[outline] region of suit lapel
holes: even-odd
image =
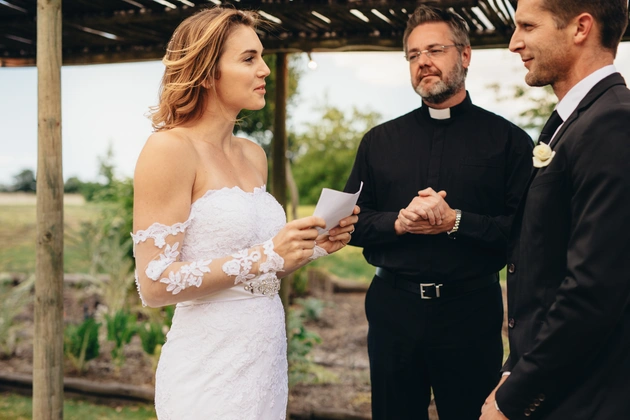
[[[585,109],[589,107],[602,95],[613,86],[620,85],[626,86],[625,81],[619,73],[614,73],[606,77],[596,84],[581,101],[575,110],[563,124],[554,137],[551,147],[552,149],[556,148],[558,144],[565,140],[564,133]],[[513,232],[520,232],[520,227],[526,201],[530,186],[540,169],[533,166],[530,177],[528,181],[516,212],[513,227]],[[518,231],[514,230],[517,227]]]
[[[578,117],[584,110],[588,108],[601,96],[609,89],[614,86],[619,85],[626,86],[625,81],[619,73],[613,73],[600,81],[592,88],[582,100],[574,111],[563,124],[554,139],[551,145],[552,149],[556,148],[558,144],[565,140],[564,133],[568,128]]]

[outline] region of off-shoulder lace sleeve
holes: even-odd
[[[200,288],[205,280],[222,277],[233,277],[233,284],[244,283],[244,288],[252,293],[272,296],[278,293],[281,283],[276,274],[284,269],[284,259],[275,252],[272,239],[250,248],[241,250],[229,256],[216,259],[203,259],[195,261],[181,261],[180,248],[192,219],[169,226],[155,222],[148,228],[131,234],[134,244],[134,256],[136,260],[136,283],[142,303],[146,306],[142,291],[144,285],[155,287],[152,283],[160,283],[166,292],[176,295],[192,287]]]

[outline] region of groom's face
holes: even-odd
[[[516,27],[509,46],[510,51],[518,53],[528,71],[525,77],[526,84],[533,86],[556,85],[563,82],[569,74],[573,61],[571,57],[571,37],[569,28],[558,28],[553,15],[542,7],[542,0],[519,0],[515,15]]]

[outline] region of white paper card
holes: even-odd
[[[341,219],[351,215],[362,190],[363,182],[361,183],[359,191],[353,194],[334,190],[327,188],[323,188],[319,199],[315,209],[313,215],[321,217],[326,221],[326,229],[316,228],[321,235],[327,233],[330,229],[338,225]]]

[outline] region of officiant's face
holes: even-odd
[[[224,46],[224,50],[219,60],[218,66],[219,72],[219,78],[215,80],[217,96],[223,106],[229,111],[238,112],[243,109],[256,110],[263,108],[265,104],[265,79],[271,72],[262,57],[263,47],[256,33],[251,27],[239,26],[229,36]]]
[[[407,40],[407,56],[409,57],[420,52],[414,59],[409,59],[410,72],[412,85],[415,91],[429,103],[438,104],[450,98],[465,88],[466,69],[470,62],[470,47],[455,45],[454,37],[447,23],[441,22],[432,22],[419,25],[411,32]],[[437,51],[432,53],[426,53],[432,50]]]

